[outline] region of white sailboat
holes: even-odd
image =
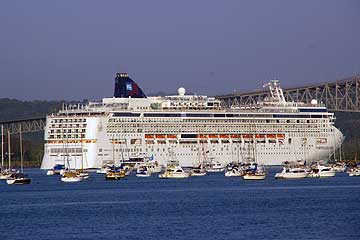
[[[205,163],[205,151],[204,146],[203,146],[199,144],[198,149],[198,164],[194,166],[191,170],[191,176],[206,176],[207,174],[207,173],[204,167]],[[200,139],[199,141],[201,141]]]
[[[265,167],[266,166],[260,165],[257,163],[256,138],[257,134],[254,134],[251,143],[249,140],[249,147],[251,146],[252,147],[251,152],[249,148],[249,152],[253,153],[252,154],[251,158],[252,159],[250,167],[246,169],[242,177],[243,177],[244,180],[263,180],[265,179],[267,175]]]
[[[20,150],[21,167],[21,171],[20,172],[12,173],[7,179],[7,184],[29,184],[31,183],[31,179],[25,174],[24,175],[23,166],[23,150],[22,137],[21,126],[20,124],[19,132]],[[8,131],[9,135],[10,137],[10,133]],[[10,146],[9,148],[9,153],[10,151]],[[10,164],[9,162],[9,166],[10,168]]]
[[[61,181],[64,182],[79,182],[84,180],[84,178],[80,177],[76,170],[77,169],[71,170],[71,168],[69,158],[69,153],[66,145],[65,151],[66,157],[66,161],[67,165],[63,174],[62,173]],[[76,163],[75,162],[74,167],[76,167]]]

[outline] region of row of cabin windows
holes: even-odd
[[[52,118],[51,123],[69,123],[86,122],[86,119],[78,119],[67,118],[63,119],[53,119]]]

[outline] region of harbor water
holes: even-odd
[[[0,239],[157,239],[327,239],[360,239],[360,177],[350,177],[345,173],[339,173],[334,178],[291,180],[274,180],[273,175],[281,168],[271,168],[267,179],[263,181],[245,181],[238,177],[226,178],[223,173],[216,173],[203,177],[194,177],[186,179],[160,179],[155,174],[149,178],[138,178],[133,174],[123,180],[110,182],[105,180],[103,175],[91,173],[88,180],[77,183],[62,183],[59,176],[47,176],[44,171],[37,169],[26,169],[33,182],[29,185],[7,185],[5,181],[0,182]]]

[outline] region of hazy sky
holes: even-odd
[[[0,98],[6,97],[24,99],[100,99],[106,96],[112,96],[115,72],[127,71],[146,93],[163,92],[174,92],[181,86],[194,93],[212,95],[259,88],[270,79],[279,78],[283,86],[301,85],[307,83],[329,81],[346,77],[360,72],[360,1],[329,0],[289,1],[224,0],[214,1],[207,0],[173,1],[169,0],[89,1],[66,0],[52,1],[17,1],[13,0],[0,2]]]

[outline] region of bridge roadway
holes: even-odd
[[[287,101],[304,102],[309,103],[312,99],[316,99],[320,102],[324,103],[330,111],[360,112],[360,75],[355,75],[349,78],[326,83],[284,89],[284,94]],[[11,134],[19,133],[21,126],[21,131],[25,133],[43,131],[46,124],[46,116],[42,117],[38,117],[4,121],[0,122],[0,125],[4,125],[4,132],[10,131]],[[264,99],[269,93],[265,91],[257,91],[231,94],[219,96],[215,96],[219,99],[227,106],[253,105],[257,103],[257,101]]]

